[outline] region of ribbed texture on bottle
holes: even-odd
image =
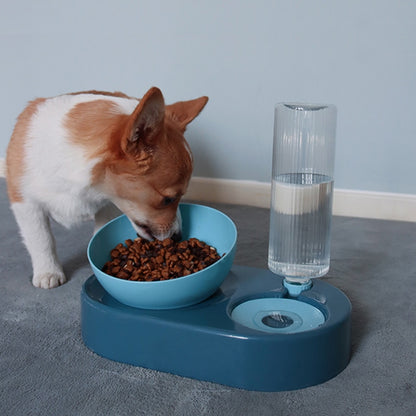
[[[281,104],[276,107],[275,118],[273,167],[269,249],[269,267],[273,272],[299,281],[324,275],[329,270],[332,205],[336,110],[334,106],[293,104]]]

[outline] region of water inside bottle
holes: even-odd
[[[333,180],[330,176],[310,173],[290,173],[276,176],[272,181],[272,197],[270,219],[269,249],[268,266],[272,272],[284,276],[289,280],[300,282],[325,275],[329,271],[330,255],[330,241],[332,210]]]

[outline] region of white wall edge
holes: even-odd
[[[2,159],[1,157],[0,162],[0,178],[4,178],[5,176],[6,167],[5,164],[5,159]]]
[[[389,193],[369,191],[361,191],[335,188],[334,192],[333,215],[367,218],[416,222],[416,195],[410,194]],[[271,184],[263,182],[242,180],[221,179],[198,177],[192,177],[186,197],[184,198],[206,202],[239,204],[265,208],[270,208],[270,196]]]
[[[389,193],[357,190],[339,189],[334,188],[333,215],[378,219],[416,222],[416,195],[410,194]],[[185,198],[204,202],[238,204],[266,208],[270,207],[270,183],[256,181],[223,179],[199,177],[193,177],[191,181]],[[0,177],[5,177],[5,160],[0,158]]]

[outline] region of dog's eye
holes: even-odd
[[[162,204],[163,206],[167,206],[173,203],[176,199],[175,197],[167,197],[163,198]]]

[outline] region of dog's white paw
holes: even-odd
[[[62,272],[59,272],[55,273],[46,273],[35,275],[33,276],[32,283],[35,287],[46,289],[49,289],[57,287],[62,284],[64,284],[67,280],[65,276]]]

